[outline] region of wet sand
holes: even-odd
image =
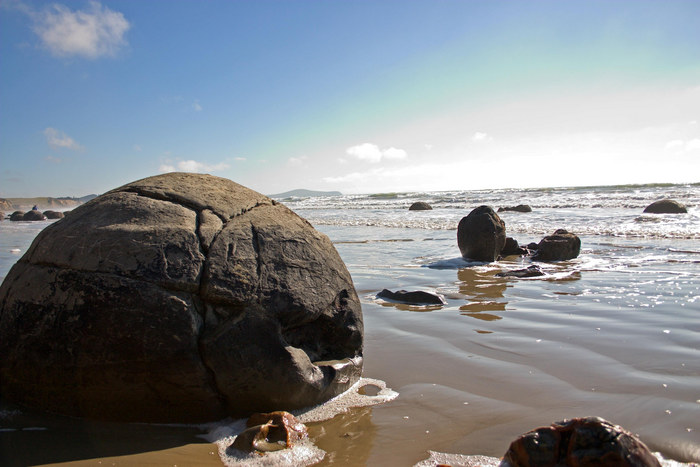
[[[522,267],[518,259],[491,265],[437,269],[425,267],[456,248],[452,232],[393,231],[396,239],[410,238],[387,246],[381,230],[366,243],[367,229],[344,230],[337,247],[350,270],[363,303],[365,322],[365,377],[380,379],[401,395],[385,405],[356,409],[323,422],[308,424],[312,441],[327,453],[320,465],[367,465],[410,466],[428,457],[428,451],[502,457],[512,439],[522,433],[557,420],[579,416],[600,416],[637,434],[651,449],[677,461],[700,462],[700,305],[700,282],[695,263],[653,259],[660,242],[645,247],[642,241],[584,239],[585,250],[578,261],[545,267],[548,277],[522,280],[495,277],[498,270]],[[0,465],[29,465],[63,463],[74,465],[221,465],[215,445],[204,441],[198,428],[111,424],[39,417],[34,422],[26,413],[13,422],[20,430],[0,432]],[[434,291],[444,295],[448,304],[440,309],[391,304],[374,299],[382,288]],[[637,263],[626,260],[617,268],[616,257],[647,258]],[[678,245],[672,246],[698,252],[698,243]]]

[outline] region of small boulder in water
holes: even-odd
[[[497,260],[506,243],[505,224],[491,207],[487,206],[479,206],[473,210],[459,222],[457,234],[458,240],[458,245],[463,258],[479,261],[492,262]]]
[[[38,221],[45,220],[47,216],[44,216],[44,214],[37,210],[31,210],[24,214],[24,215],[22,220],[27,221]]]
[[[445,303],[443,299],[438,295],[422,291],[410,291],[400,290],[394,293],[386,288],[377,294],[377,298],[381,298],[413,305],[444,305]]]
[[[520,247],[517,241],[511,237],[506,237],[506,241],[500,255],[503,257],[514,255],[527,255],[528,251],[526,248]]]
[[[539,265],[532,265],[527,268],[516,270],[498,273],[495,275],[498,277],[509,277],[524,278],[544,276],[545,274],[542,270]]]
[[[558,229],[551,235],[543,238],[538,245],[535,255],[533,256],[533,260],[540,261],[561,261],[576,258],[580,252],[581,242],[578,236],[563,229]]]
[[[676,201],[668,199],[664,199],[655,202],[646,207],[643,212],[648,213],[660,214],[667,213],[675,214],[682,213],[687,213],[687,208],[682,204]]]
[[[525,213],[532,212],[532,208],[529,205],[521,204],[520,205],[508,207],[499,207],[498,212],[510,211],[514,212],[518,212]]]
[[[431,205],[425,202],[420,201],[412,204],[409,208],[409,210],[431,210],[433,209]]]
[[[25,213],[24,211],[14,211],[10,216],[10,221],[22,221],[24,217]]]
[[[623,428],[598,417],[584,417],[557,422],[548,427],[541,427],[522,435],[512,442],[503,459],[512,467],[572,466],[589,467],[660,467],[660,463],[643,442]]]

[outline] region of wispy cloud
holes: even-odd
[[[486,133],[482,132],[476,132],[472,137],[472,141],[478,143],[489,142],[493,140],[493,137]]]
[[[120,49],[127,45],[125,35],[131,26],[122,13],[117,12],[103,6],[98,1],[90,1],[84,10],[72,10],[65,5],[53,4],[38,11],[24,4],[18,9],[28,15],[33,22],[33,29],[40,39],[44,46],[48,48],[53,55],[61,57],[79,56],[85,58],[94,59],[105,56],[115,56]]]
[[[193,160],[181,160],[183,161],[161,163],[159,169],[162,173],[179,171],[184,172],[204,173],[209,172],[215,172],[227,169],[230,166],[226,163],[210,164]]]
[[[192,105],[193,110],[197,112],[201,112],[203,109],[203,108],[200,103],[199,99],[195,99]]]
[[[665,149],[678,152],[683,152],[700,151],[700,138],[694,138],[687,140],[677,139],[669,141],[665,144]]]
[[[346,151],[347,154],[360,160],[364,160],[373,163],[378,163],[384,159],[404,159],[408,156],[405,150],[392,147],[384,149],[379,148],[376,144],[370,143],[365,143],[348,148]]]
[[[288,165],[293,166],[300,166],[304,164],[308,159],[308,157],[306,156],[302,156],[298,157],[290,157],[287,162]]]
[[[47,142],[52,149],[61,149],[80,150],[84,148],[70,137],[63,132],[51,127],[47,127],[43,133],[47,140]]]

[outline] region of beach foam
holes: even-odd
[[[322,460],[326,452],[313,445],[312,440],[306,440],[289,449],[261,454],[255,453],[245,453],[231,447],[237,435],[246,429],[246,422],[243,418],[235,421],[230,420],[202,427],[208,430],[208,434],[203,436],[206,440],[217,445],[220,458],[226,466],[242,465],[252,467],[285,466],[303,466],[312,465]],[[384,403],[395,399],[399,394],[386,386],[384,381],[362,377],[357,383],[344,393],[322,404],[291,412],[303,423],[319,422],[330,419],[339,414],[344,413],[354,408],[365,407]]]

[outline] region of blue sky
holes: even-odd
[[[492,1],[446,0],[354,1],[278,0],[61,1],[0,0],[0,197],[71,196],[100,193],[137,179],[173,170],[204,172],[225,177],[267,194],[299,188],[352,192],[372,192],[700,181],[700,1]]]

